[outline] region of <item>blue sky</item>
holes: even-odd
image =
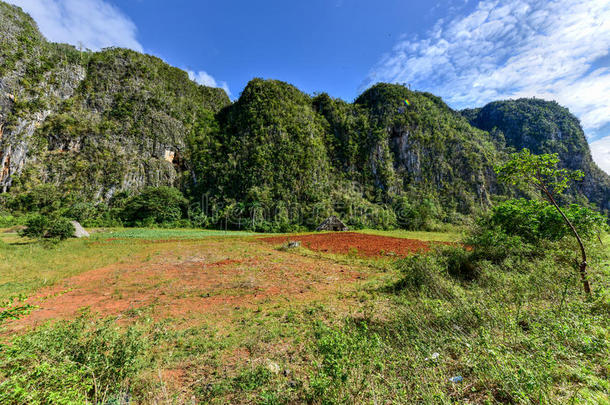
[[[369,70],[378,61],[382,50],[391,48],[401,35],[410,32],[414,35],[433,23],[443,14],[438,7],[434,10],[425,2],[397,0],[310,0],[306,2],[295,2],[282,0],[266,1],[176,1],[171,3],[159,0],[125,1],[111,1],[132,19],[138,28],[137,37],[146,51],[158,55],[172,64],[197,72],[201,70],[227,84],[235,98],[252,77],[274,78],[290,82],[308,93],[323,91],[346,100],[353,100],[361,89],[361,85]],[[443,1],[444,8],[450,6],[451,1]]]
[[[280,79],[292,83],[307,93],[322,92],[351,101],[368,86],[379,81],[407,83],[414,89],[430,91],[442,97],[454,108],[475,107],[499,99],[534,96],[558,101],[579,117],[588,136],[594,157],[600,166],[610,173],[610,0],[602,0],[367,0],[252,1],[138,0],[10,0],[31,14],[49,40],[79,44],[94,50],[110,45],[127,47],[158,56],[175,66],[185,69],[198,83],[225,88],[235,99],[250,79],[257,77]]]

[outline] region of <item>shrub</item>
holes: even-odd
[[[451,297],[453,293],[453,282],[447,276],[466,281],[474,280],[480,271],[472,260],[471,253],[460,247],[446,246],[434,248],[431,252],[409,256],[397,261],[395,266],[404,275],[395,287],[412,291],[424,292],[428,295],[438,297]]]
[[[448,274],[455,278],[466,281],[470,281],[476,279],[479,274],[479,270],[473,261],[472,253],[461,247],[448,246],[440,249],[440,254],[444,255]]]
[[[63,217],[49,217],[37,214],[29,218],[26,222],[26,228],[19,232],[21,236],[36,239],[47,239],[64,240],[74,236],[74,228],[68,219]]]
[[[429,254],[420,254],[416,255],[410,256],[397,261],[396,265],[397,269],[401,271],[403,276],[399,284],[400,287],[412,290],[419,290],[425,287],[432,287],[434,283],[434,275],[442,272],[443,270],[442,266],[437,257]]]
[[[487,224],[482,224],[490,229],[497,227],[506,235],[517,236],[530,243],[535,243],[542,239],[556,241],[572,233],[558,211],[551,205],[543,201],[519,199],[512,199],[504,202],[493,208],[490,216],[486,218]],[[564,208],[564,213],[576,228],[582,238],[593,238],[607,229],[606,220],[601,214],[589,208],[573,204]]]
[[[47,231],[46,237],[52,239],[64,240],[71,237],[74,237],[74,228],[70,221],[67,218],[61,217],[50,220],[50,225]]]
[[[346,321],[342,328],[332,328],[318,321],[314,330],[314,348],[317,358],[316,369],[310,379],[310,386],[307,395],[308,402],[317,403],[349,403],[359,396],[359,384],[369,375],[377,373],[383,368],[380,336],[374,332],[370,331],[366,322]]]
[[[535,247],[528,243],[518,236],[509,235],[498,226],[492,228],[479,224],[470,230],[464,241],[464,243],[472,249],[474,260],[488,260],[494,263],[499,263],[508,257],[513,256],[523,258],[531,256],[535,253]]]
[[[138,330],[132,327],[123,332],[113,325],[112,320],[92,322],[88,315],[81,315],[77,320],[48,325],[27,334],[14,338],[10,345],[0,346],[0,374],[3,380],[0,384],[0,403],[90,403],[111,403],[122,393],[126,391],[128,382],[143,366],[142,355],[146,347],[146,341]]]

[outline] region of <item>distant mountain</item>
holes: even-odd
[[[581,169],[585,174],[583,181],[576,184],[575,190],[583,194],[600,207],[610,210],[610,176],[601,170],[593,161],[587,140],[577,118],[566,109],[555,102],[538,99],[519,99],[513,100],[492,102],[482,108],[463,111],[463,115],[467,117],[472,125],[489,132],[497,141],[517,150],[528,148],[534,153],[558,153],[564,167],[574,170]]]
[[[438,97],[391,84],[376,84],[350,104],[323,94],[311,97],[289,84],[273,80],[253,79],[233,104],[223,90],[201,86],[190,80],[184,71],[170,66],[158,58],[123,49],[107,49],[100,52],[82,52],[71,46],[46,42],[32,19],[19,8],[0,2],[0,141],[0,191],[13,196],[40,184],[48,184],[77,201],[107,202],[120,192],[135,192],[147,186],[171,186],[179,188],[193,201],[205,197],[210,204],[220,206],[262,206],[281,216],[304,216],[309,227],[331,213],[345,213],[365,225],[383,225],[424,214],[423,206],[439,220],[451,220],[452,216],[471,213],[509,191],[496,184],[493,168],[505,159],[508,147],[527,147],[536,152],[558,152],[565,167],[585,170],[587,180],[573,190],[575,198],[585,196],[603,208],[610,209],[610,180],[593,162],[578,120],[558,104],[534,99],[492,103],[480,109],[455,112]]]

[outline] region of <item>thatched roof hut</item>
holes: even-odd
[[[319,226],[315,231],[348,231],[349,229],[344,223],[335,216],[331,216],[323,222]]]

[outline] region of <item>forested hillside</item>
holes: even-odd
[[[574,192],[588,197],[590,201],[605,209],[610,209],[610,176],[604,172],[593,162],[588,143],[578,120],[565,108],[556,103],[539,99],[519,99],[493,102],[479,109],[468,110],[463,113],[469,118],[472,125],[489,132],[497,141],[517,150],[528,148],[534,153],[558,153],[563,166],[572,170],[582,170],[585,174],[583,181],[576,184]]]
[[[527,147],[536,152],[558,152],[565,167],[586,171],[585,181],[574,189],[573,198],[588,199],[605,209],[610,209],[610,178],[594,164],[578,120],[557,104],[532,99],[493,103],[481,109],[455,112],[437,96],[390,84],[376,84],[350,103],[322,94],[311,97],[289,84],[273,80],[253,79],[233,104],[223,90],[201,86],[190,80],[187,74],[157,58],[124,49],[106,49],[100,52],[80,51],[71,46],[46,42],[31,18],[16,7],[0,2],[0,155],[2,203],[7,210],[23,213],[40,205],[52,195],[60,209],[78,211],[81,220],[100,223],[111,218],[127,223],[136,219],[126,217],[127,207],[142,191],[151,195],[150,187],[175,187],[187,198],[176,197],[175,219],[188,218],[191,224],[270,230],[288,230],[300,226],[313,227],[330,214],[338,214],[354,227],[380,227],[429,228],[444,222],[456,222],[513,191],[497,186],[493,168],[504,160],[508,149]],[[176,195],[166,189],[162,195]]]

